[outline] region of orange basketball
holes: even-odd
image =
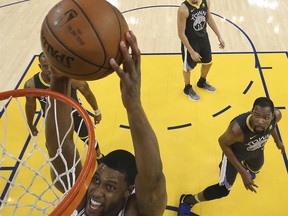
[[[123,62],[123,57],[119,45],[120,41],[125,39],[124,35],[128,30],[128,26],[123,16],[119,10],[105,0],[62,0],[51,9],[43,22],[41,30],[41,45],[49,63],[55,68],[66,75],[74,79],[83,80],[93,80],[102,78],[110,74],[114,71],[109,64],[109,59],[114,58],[119,65]]]

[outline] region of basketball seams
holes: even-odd
[[[85,62],[91,65],[98,67],[99,69],[95,70],[97,71],[91,72],[91,74],[97,72],[102,69],[106,69],[108,70],[112,68],[108,67],[105,67],[104,65],[106,60],[105,59],[104,64],[100,65],[96,64],[85,59],[77,54],[64,44],[61,41],[52,30],[51,26],[50,26],[46,16],[45,20],[47,25],[47,29],[49,29],[49,34],[50,32],[57,41],[59,43],[66,49],[74,55]],[[106,51],[105,53],[105,58],[106,56]],[[71,74],[73,73],[68,73]]]
[[[119,45],[122,38],[122,27],[121,22],[119,16],[119,14],[118,14],[116,9],[113,5],[112,8],[114,12],[116,15],[119,27],[119,31],[120,29],[119,34],[120,32],[119,37],[119,43],[118,43]],[[119,55],[121,51],[120,50],[120,45],[118,48],[118,51],[115,57],[115,61]]]
[[[57,41],[59,43],[65,48],[73,54],[75,53],[73,52],[69,49],[69,48],[64,45],[54,33],[51,29],[50,25],[49,27],[49,21],[48,23],[47,16],[44,21],[47,27],[47,29],[52,36],[53,34],[53,36]],[[109,67],[101,66],[100,66],[96,64],[91,63],[87,61],[81,57],[80,58],[77,54],[76,56],[78,57],[82,60],[94,66],[98,67],[99,68],[95,71],[93,71],[89,73],[85,74],[83,73],[82,75],[86,76],[90,76],[94,73],[95,73],[101,70],[102,69],[110,70],[110,68]],[[58,68],[57,69],[70,75],[76,75],[73,73],[69,72],[69,71]]]
[[[88,78],[92,76],[94,76],[95,73],[103,69],[108,70],[111,68],[102,67],[101,69],[98,65],[93,65],[96,66],[99,68],[99,69],[95,71],[85,74],[81,74],[81,76],[84,76]],[[49,23],[47,19],[47,15],[44,20],[43,26],[44,25],[46,25],[47,28],[46,28],[49,33],[53,35],[57,40],[57,42],[60,42],[62,44],[58,38],[56,36],[51,30],[49,26]],[[72,76],[76,77],[77,75],[77,74],[69,72],[70,71],[64,70],[63,69],[58,67],[55,65],[53,65],[54,67],[60,71],[69,75],[72,77]],[[104,72],[106,73],[104,73],[100,75],[104,77],[106,76],[110,74],[111,73]]]
[[[64,70],[63,69],[58,67],[55,65],[52,66],[54,67],[60,71],[65,73],[71,76],[77,76],[77,74],[69,72],[70,71]],[[48,23],[50,23],[47,20],[47,16],[44,21],[43,25],[45,25],[48,27],[46,28],[48,32],[54,36],[53,32],[51,30],[49,27]],[[103,66],[102,68],[98,67],[100,68],[96,71],[90,73],[84,74],[84,73],[80,76],[84,76],[86,77],[90,76],[104,68]],[[56,35],[55,38],[57,39]],[[56,41],[60,42],[59,40]]]
[[[91,2],[86,4],[86,0],[61,0],[60,6],[52,8],[44,19],[41,36],[43,50],[47,55],[54,67],[68,76],[75,79],[90,80],[99,79],[113,73],[112,68],[109,63],[109,58],[114,58],[120,65],[123,60],[122,53],[119,45],[121,40],[124,40],[124,32],[129,30],[128,26],[121,12],[114,6],[105,0],[99,0],[99,2]],[[87,45],[80,47],[74,44],[74,38],[80,38],[84,44],[87,38]],[[78,19],[72,22],[69,28],[65,24],[78,15]],[[57,25],[53,23],[57,19]],[[109,36],[112,38],[110,42]],[[101,10],[104,10],[103,15]],[[76,28],[79,28],[76,33]],[[78,49],[81,53],[77,52]]]
[[[47,31],[57,39],[57,43],[58,42],[64,46],[65,47],[52,31],[51,31],[48,20],[48,16],[46,16],[42,25],[44,26],[45,24],[46,26]],[[54,65],[52,66],[61,71],[62,71],[71,75],[72,74],[73,76],[73,73],[68,72],[64,71],[56,66],[57,65]],[[42,49],[44,49],[46,48],[42,46]],[[42,41],[42,38],[41,39]]]
[[[46,16],[45,20],[47,24],[47,29],[49,29],[49,31],[57,41],[59,43],[66,49],[74,55],[78,57],[80,59],[84,61],[89,64],[90,64],[94,66],[100,67],[102,67],[98,65],[93,63],[86,60],[82,57],[78,55],[70,49],[64,44],[61,41],[52,30],[51,25],[50,27],[48,20],[47,22],[47,18]]]
[[[83,9],[79,4],[80,3],[76,2],[78,0],[72,0],[73,3],[79,8],[86,19],[90,25],[93,30],[93,31],[98,39],[98,41],[100,44],[102,48],[104,56],[104,63],[100,66],[98,67],[105,68],[104,66],[107,60],[107,56],[105,47],[99,35],[94,27],[94,26],[90,20],[88,16]],[[89,61],[85,60],[86,61],[90,63]],[[109,69],[108,67],[107,69]]]

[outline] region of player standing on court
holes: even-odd
[[[99,124],[102,118],[102,115],[100,111],[95,97],[86,81],[72,80],[71,83],[71,96],[73,99],[81,104],[81,102],[77,95],[77,89],[82,94],[95,112],[94,117],[94,123]],[[24,88],[49,89],[51,76],[51,72],[47,61],[44,53],[42,52],[39,56],[39,66],[41,71],[25,82]],[[39,133],[35,125],[34,127],[33,121],[36,110],[36,99],[40,101],[42,115],[44,118],[45,114],[47,100],[45,97],[27,96],[26,98],[25,111],[28,125],[33,135],[35,136]],[[73,114],[74,125],[74,129],[77,134],[79,132],[79,138],[84,142],[86,142],[88,137],[88,131],[86,126],[84,122],[82,124],[82,118],[76,111]],[[99,144],[98,142],[95,148],[98,162],[103,156],[100,150]],[[79,129],[80,125],[81,127],[79,131]]]
[[[195,195],[189,194],[183,194],[180,198],[180,203],[178,212],[178,216],[187,216],[191,214],[190,209],[196,204],[203,201],[208,201],[221,198],[227,196],[236,178],[237,172],[241,175],[245,188],[254,192],[256,192],[255,187],[258,187],[253,180],[256,176],[255,174],[259,172],[264,162],[264,147],[271,134],[278,149],[279,149],[284,153],[285,149],[283,144],[277,134],[275,126],[281,120],[282,116],[279,110],[274,108],[273,102],[269,99],[265,97],[259,97],[254,102],[253,107],[251,112],[243,113],[232,120],[227,129],[220,137],[218,141],[223,152],[222,160],[219,166],[220,168],[220,179],[219,183],[208,187],[203,191]]]
[[[210,69],[212,62],[211,48],[208,35],[206,30],[207,24],[209,25],[214,32],[218,38],[219,42],[219,46],[222,50],[225,46],[225,44],[222,38],[215,22],[210,11],[210,5],[209,0],[185,0],[181,5],[178,10],[178,17],[177,21],[178,31],[178,35],[181,41],[181,48],[183,64],[183,76],[185,84],[184,93],[192,100],[196,101],[200,100],[199,95],[194,91],[190,82],[191,70],[194,69],[197,63],[202,63],[201,70],[201,74],[200,78],[197,83],[197,86],[206,90],[213,93],[216,89],[211,85],[206,82],[206,78]]]

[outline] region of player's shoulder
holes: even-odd
[[[233,136],[237,137],[242,135],[243,134],[240,124],[239,126],[239,122],[235,119],[237,118],[233,119],[229,125],[228,130],[229,134],[232,136]]]
[[[186,2],[182,2],[180,6],[179,7],[178,11],[182,13],[188,13],[188,8],[186,4],[184,3]]]
[[[282,114],[280,110],[276,108],[274,108],[274,114],[276,119],[276,123],[280,121],[282,117]]]
[[[34,77],[33,75],[33,77],[27,80],[24,85],[24,88],[35,88]]]

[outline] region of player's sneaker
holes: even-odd
[[[191,85],[187,86],[186,86],[183,91],[184,91],[185,94],[189,96],[188,97],[192,100],[196,101],[200,100],[200,96],[198,95],[197,94],[193,89]]]
[[[206,82],[201,86],[199,85],[198,84],[197,82],[197,86],[200,88],[202,88],[209,92],[215,92],[216,90],[216,88]]]
[[[192,207],[192,206],[188,204],[184,203],[184,199],[186,195],[184,194],[182,194],[180,198],[179,206],[178,211],[178,212],[177,216],[190,216],[195,215],[190,211]]]

